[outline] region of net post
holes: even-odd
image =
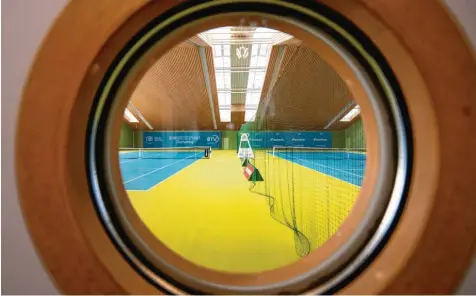
[[[211,147],[205,147],[204,152],[204,158],[209,159],[211,158]]]

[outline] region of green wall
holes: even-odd
[[[225,139],[228,139],[228,145],[227,149],[232,150],[236,150],[238,147],[238,142],[237,138],[238,134],[238,131],[222,131],[222,146],[224,150],[225,148]]]
[[[348,148],[365,148],[365,140],[363,127],[361,119],[358,119],[357,121],[350,126],[345,130],[345,147]]]
[[[332,132],[332,147],[335,148],[344,148],[345,146],[345,131],[343,130],[341,131],[336,131]]]
[[[142,140],[142,131],[133,131],[128,125],[124,123],[121,127],[120,146],[122,148],[141,148],[143,147]]]
[[[143,148],[143,132],[139,130],[140,131],[134,131],[134,137],[133,135],[134,141],[134,147],[139,148]]]
[[[360,118],[357,121],[344,130],[338,131],[333,131],[332,138],[333,148],[365,148],[365,140],[362,122]]]
[[[133,132],[132,130],[127,124],[123,123],[121,127],[120,146],[122,148],[128,148],[133,147]]]

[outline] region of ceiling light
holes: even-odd
[[[125,119],[132,123],[137,123],[139,122],[137,118],[126,108],[124,113],[124,117],[127,118]]]
[[[353,120],[356,116],[360,114],[360,106],[358,105],[356,105],[353,109],[348,112],[340,121],[343,122],[349,122]]]

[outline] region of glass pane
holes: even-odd
[[[249,73],[248,82],[247,88],[252,89],[250,88],[255,88],[254,84],[256,72],[254,71],[253,71]]]
[[[225,74],[224,72],[224,88],[229,89],[231,86],[231,74],[230,72],[226,72]]]
[[[252,46],[252,56],[257,56],[258,52],[258,46],[259,45],[255,44],[253,45]]]
[[[221,110],[219,111],[220,117],[220,121],[223,122],[230,122],[231,120],[231,110]]]
[[[230,55],[230,46],[231,45],[227,44],[223,46],[224,54],[225,57],[229,57]]]
[[[222,52],[221,47],[220,45],[214,45],[213,48],[213,53],[215,57],[220,57],[222,56]]]
[[[250,122],[248,121],[252,121],[256,118],[254,118],[256,114],[256,110],[246,110],[245,113],[245,121]]]
[[[214,61],[215,67],[220,68],[224,67],[223,66],[223,58],[221,57],[216,57]]]
[[[220,89],[224,88],[225,87],[224,80],[224,73],[222,72],[217,72],[216,74],[216,78],[217,88]]]
[[[259,53],[260,56],[266,56],[267,50],[267,45],[265,44],[260,44],[260,48]]]
[[[230,58],[226,58],[225,56],[224,60],[223,67],[227,68],[231,67],[231,60]]]

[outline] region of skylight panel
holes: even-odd
[[[354,118],[360,114],[360,106],[358,105],[356,105],[353,109],[348,112],[340,121],[343,122],[349,122],[353,120]]]
[[[126,108],[124,114],[125,119],[132,123],[137,123],[139,122],[137,118]]]

